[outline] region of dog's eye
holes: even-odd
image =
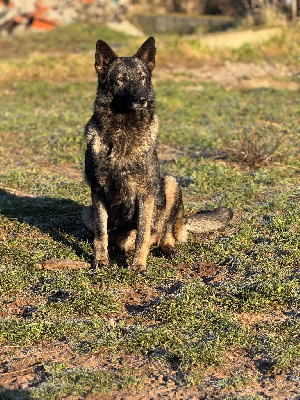
[[[146,80],[146,74],[142,74],[141,77],[142,82],[145,82]]]

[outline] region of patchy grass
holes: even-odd
[[[120,49],[119,54],[132,54],[140,44],[139,40],[91,26],[78,24],[41,35],[32,34],[16,38],[1,38],[0,47],[7,50],[0,64],[3,90],[0,106],[3,111],[0,126],[1,187],[0,197],[0,364],[2,369],[0,397],[4,399],[53,399],[81,397],[91,398],[99,393],[109,396],[142,394],[146,398],[156,398],[158,393],[170,399],[177,394],[184,396],[258,399],[262,396],[292,396],[297,392],[299,371],[299,314],[296,310],[299,303],[299,164],[297,144],[299,140],[299,120],[298,92],[284,88],[248,88],[207,79],[204,83],[188,67],[208,59],[214,74],[226,56],[232,61],[245,59],[243,51],[221,51],[218,58],[192,41],[189,45],[188,60],[183,60],[185,38],[158,36],[158,67],[154,74],[160,124],[159,145],[163,173],[175,175],[183,187],[186,212],[223,205],[234,208],[234,219],[225,231],[204,234],[178,246],[181,255],[169,262],[155,247],[150,253],[146,274],[137,276],[127,266],[127,260],[112,251],[112,267],[104,271],[70,270],[51,271],[40,267],[43,261],[53,258],[70,259],[91,262],[93,253],[92,237],[83,227],[80,218],[82,206],[90,202],[89,190],[83,180],[84,126],[91,114],[96,87],[96,79],[93,69],[93,51],[98,35]],[[292,27],[281,38],[252,49],[251,59],[257,62],[263,56],[273,60],[296,64],[299,36],[289,43]],[[187,69],[168,72],[163,68],[177,60]],[[296,74],[271,78],[296,83]],[[292,45],[293,49],[288,59],[284,58]]]

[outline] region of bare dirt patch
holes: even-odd
[[[280,323],[288,319],[288,315],[281,310],[279,309],[275,309],[273,310],[269,310],[265,312],[261,313],[244,313],[237,315],[237,317],[240,321],[246,325],[254,326],[254,325],[262,323],[273,324]]]
[[[189,76],[199,78],[199,84],[194,86],[190,86],[186,89],[200,91],[205,89],[201,86],[201,82],[210,82],[219,83],[223,86],[228,88],[237,87],[244,89],[259,88],[272,88],[280,90],[290,90],[295,91],[299,89],[299,84],[292,80],[299,72],[297,68],[287,65],[270,63],[266,61],[259,63],[248,63],[226,61],[222,63],[210,63],[197,68],[189,68],[188,71]],[[157,76],[161,79],[173,78],[174,72],[177,80],[186,80],[186,70],[179,65],[176,68],[166,69],[159,68],[156,72]]]
[[[156,399],[201,400],[220,400],[226,398],[244,398],[247,396],[251,397],[254,393],[264,399],[274,399],[279,400],[294,399],[298,399],[298,382],[293,380],[289,374],[283,374],[275,376],[265,376],[259,373],[255,368],[251,359],[242,354],[232,354],[226,359],[227,368],[212,369],[199,369],[198,374],[198,379],[202,382],[194,386],[180,386],[176,385],[176,373],[167,370],[163,370],[157,363],[151,362],[147,365],[149,376],[144,382],[145,386],[142,391],[123,391],[111,396],[110,399],[115,400],[127,399],[140,400]],[[227,367],[231,364],[231,368]]]
[[[3,299],[3,303],[0,313],[0,318],[10,318],[16,316],[20,318],[27,318],[31,316],[40,306],[47,301],[41,296],[36,295],[32,293],[17,291],[19,292],[15,292],[11,292]]]
[[[35,348],[22,350],[17,347],[8,346],[2,349],[0,384],[8,389],[26,390],[28,388],[37,386],[46,380],[47,373],[44,366],[56,363],[62,363],[69,368],[86,368],[92,371],[117,370],[125,365],[135,370],[140,376],[144,389],[127,389],[105,395],[99,394],[90,394],[86,396],[68,396],[64,399],[94,399],[121,400],[178,399],[182,400],[199,399],[208,400],[223,399],[227,396],[250,396],[254,393],[258,394],[261,398],[281,400],[291,399],[295,400],[299,398],[297,371],[292,374],[288,373],[275,376],[262,374],[256,369],[253,360],[241,353],[228,354],[225,366],[217,369],[199,369],[196,374],[200,383],[194,386],[181,386],[176,383],[181,372],[150,357],[124,357],[112,360],[109,355],[86,354],[82,355],[74,352],[70,345],[59,343],[52,343]]]

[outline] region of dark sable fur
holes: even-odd
[[[145,268],[146,260],[151,244],[157,243],[167,255],[172,255],[175,251],[174,247],[175,241],[185,240],[186,230],[183,219],[183,206],[180,187],[172,177],[161,178],[155,146],[158,128],[157,118],[155,114],[155,97],[150,77],[155,64],[155,45],[154,38],[150,37],[133,57],[118,57],[106,43],[100,40],[96,44],[95,67],[98,74],[98,86],[93,115],[86,126],[87,149],[85,159],[85,169],[86,179],[91,188],[93,207],[85,210],[85,221],[87,226],[95,232],[94,247],[94,267],[109,265],[108,250],[108,237],[126,251],[134,250],[133,267],[140,270]],[[224,208],[210,214],[197,214],[186,221],[188,231],[202,231],[224,227],[231,217],[229,210]]]

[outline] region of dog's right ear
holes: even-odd
[[[109,66],[114,60],[118,58],[118,57],[114,52],[109,46],[107,43],[101,40],[98,40],[96,45],[95,62],[95,68],[97,73],[101,76],[105,75]]]

